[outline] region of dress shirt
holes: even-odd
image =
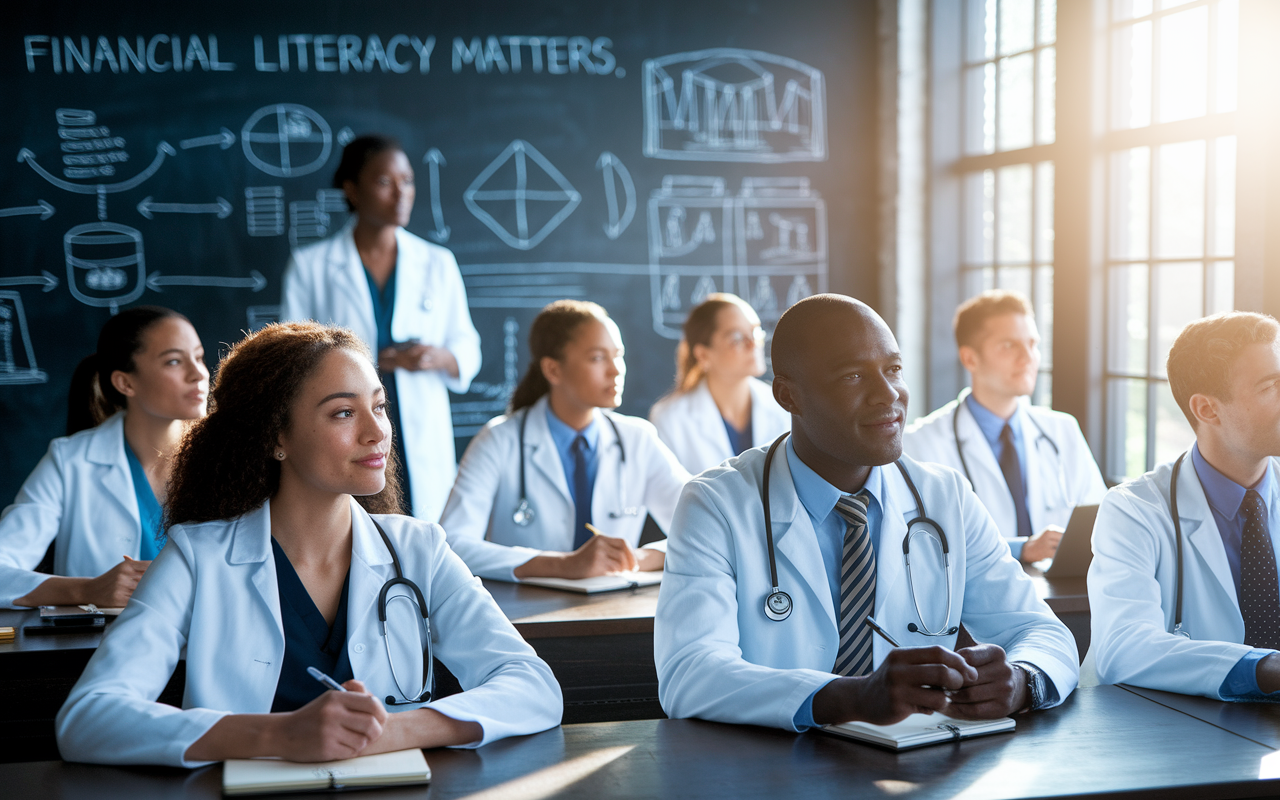
[[[587,445],[584,455],[587,468],[587,482],[593,493],[595,480],[598,472],[599,454],[599,438],[600,422],[598,413],[593,413],[592,421],[583,431],[577,431],[557,417],[548,402],[546,409],[546,416],[550,433],[558,452],[571,498],[576,504],[574,455],[572,451],[573,443],[579,435],[583,436]]]

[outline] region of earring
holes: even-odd
[[[285,459],[285,453],[282,451],[278,451],[274,454],[277,460],[282,461]]]

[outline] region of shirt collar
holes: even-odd
[[[1235,519],[1249,488],[1256,490],[1269,506],[1275,482],[1269,459],[1263,476],[1255,487],[1250,487],[1244,487],[1224,475],[1205,460],[1196,443],[1192,448],[1191,456],[1195,470],[1210,504],[1217,513],[1228,519]]]
[[[828,482],[801,460],[794,450],[793,441],[790,437],[786,443],[786,450],[789,467],[798,498],[815,524],[820,524],[834,511],[837,501],[846,494]],[[881,467],[873,467],[861,491],[867,492],[871,497],[869,505],[879,503],[879,495],[883,493]]]
[[[585,438],[588,449],[594,452],[597,448],[599,436],[599,412],[593,412],[592,421],[584,430],[578,431],[557,417],[548,402],[546,406],[546,415],[549,431],[559,451],[568,452],[577,436],[581,435]]]
[[[1015,406],[1015,410],[1008,420],[1003,419],[976,400],[971,392],[965,396],[965,403],[987,442],[994,446],[998,440],[1005,425],[1009,424],[1016,438],[1020,432],[1019,416],[1023,410],[1020,402]]]

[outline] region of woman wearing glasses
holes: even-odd
[[[506,736],[536,732],[560,723],[563,699],[554,677],[448,546],[439,526],[400,515],[385,394],[365,345],[349,331],[308,322],[269,326],[237,344],[223,362],[211,393],[214,412],[193,428],[176,456],[168,506],[168,542],[146,574],[126,609],[108,631],[57,718],[58,744],[66,760],[189,767],[230,758],[278,757],[294,761],[322,761],[408,748],[478,746]],[[185,650],[187,668],[183,709],[155,702]],[[431,694],[432,655],[451,671],[464,691],[441,699]],[[307,675],[312,666],[342,682],[347,692],[331,691]]]
[[[790,417],[774,400],[770,386],[757,378],[764,373],[764,333],[757,314],[747,302],[732,294],[716,292],[690,311],[683,327],[683,337],[677,350],[677,373],[675,391],[656,402],[649,415],[663,442],[673,451],[684,467],[695,475],[755,446],[768,444],[790,428]]]

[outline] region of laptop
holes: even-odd
[[[1078,506],[1074,509],[1056,554],[1044,575],[1050,578],[1076,578],[1085,577],[1092,559],[1091,541],[1094,524],[1098,509],[1097,505]]]

